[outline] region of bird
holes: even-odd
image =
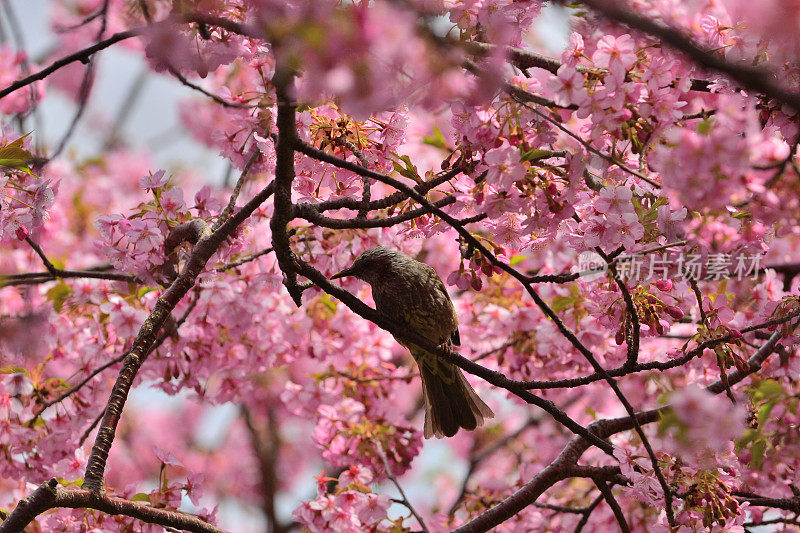
[[[460,345],[457,314],[444,284],[434,268],[412,258],[398,250],[378,246],[366,250],[357,257],[351,266],[333,275],[332,280],[349,276],[367,282],[371,287],[376,310],[404,330],[412,331],[440,346]],[[471,431],[482,425],[486,419],[495,417],[493,411],[480,399],[459,368],[436,354],[395,336],[397,342],[408,349],[419,367],[425,411],[424,438],[453,437],[461,427]]]

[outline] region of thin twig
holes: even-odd
[[[140,35],[143,28],[136,28],[114,34],[108,38],[53,62],[52,64],[31,75],[14,82],[4,89],[0,90],[0,99],[30,84],[43,79],[63,67],[77,61],[83,62],[87,61],[92,55],[121,41]]]
[[[420,526],[425,533],[430,533],[422,518],[410,502],[398,480],[391,471],[389,463],[383,450],[380,442],[375,441],[375,445],[374,449],[381,459],[384,465],[387,476],[399,491],[402,499],[401,500],[402,504],[407,507],[418,522]]]

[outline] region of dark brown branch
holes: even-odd
[[[304,276],[327,293],[337,298],[358,315],[388,331],[396,337],[420,346],[471,373],[480,377],[494,385],[508,390],[523,400],[544,410],[558,422],[574,433],[582,436],[608,454],[612,454],[612,448],[610,444],[598,438],[586,430],[550,401],[509,385],[510,380],[499,372],[488,369],[450,350],[437,345],[412,331],[401,328],[348,292],[334,285],[318,271],[300,259],[296,257],[297,273]]]
[[[53,276],[57,276],[57,270],[53,264],[48,259],[39,245],[33,241],[30,237],[26,237],[25,240],[31,247],[40,258],[43,264],[49,273]]]
[[[94,419],[92,423],[85,429],[81,437],[78,442],[78,447],[82,447],[84,443],[94,429],[101,421],[105,411],[101,411]]]
[[[290,244],[287,226],[294,217],[294,206],[291,199],[292,183],[295,177],[294,156],[294,145],[297,139],[296,124],[296,105],[292,96],[294,74],[287,66],[278,64],[272,80],[275,86],[278,110],[276,122],[278,131],[278,138],[276,144],[275,190],[273,215],[270,221],[270,228],[272,236],[272,246],[280,268],[284,276],[284,284],[297,307],[301,305],[302,290],[297,282],[296,266]]]
[[[555,460],[521,488],[498,505],[481,514],[462,526],[453,530],[453,533],[474,533],[488,531],[512,517],[534,502],[549,488],[558,482],[573,477],[589,477],[593,479],[610,480],[617,482],[621,481],[618,467],[610,466],[606,467],[580,466],[574,465],[578,458],[575,454],[584,451],[568,445]],[[577,436],[570,444],[581,438]]]
[[[221,266],[216,269],[218,272],[222,272],[236,268],[242,265],[255,260],[256,259],[273,251],[273,247],[269,247],[260,251],[246,256]]]
[[[16,81],[4,89],[0,90],[0,99],[15,91],[30,84],[43,79],[63,67],[77,61],[84,63],[88,62],[92,55],[121,41],[141,34],[143,28],[137,28],[117,33],[91,46],[57,60],[47,67],[31,75]]]
[[[98,510],[113,515],[124,515],[149,523],[197,533],[225,533],[224,531],[195,517],[177,512],[154,508],[137,502],[103,496],[86,490],[60,488],[55,478],[41,485],[28,497],[20,501],[16,507],[0,525],[0,533],[17,533],[22,531],[40,514],[48,510],[61,507],[79,509],[85,508]]]
[[[199,228],[200,238],[181,272],[168,288],[158,299],[153,310],[142,325],[135,339],[110,395],[91,453],[88,459],[84,479],[84,487],[92,493],[101,493],[103,489],[103,478],[107,457],[114,439],[117,424],[134,379],[156,339],[156,334],[163,326],[177,304],[194,285],[198,276],[211,256],[215,253],[224,240],[266,200],[274,192],[271,184],[260,192],[236,213],[225,221],[217,230],[208,236],[204,228]],[[168,238],[170,245],[175,246],[184,239]]]
[[[591,514],[594,510],[604,499],[603,495],[601,494],[592,501],[592,502],[587,508],[578,524],[577,524],[575,529],[575,533],[580,533],[587,524]]]
[[[56,398],[45,403],[35,412],[33,417],[27,424],[28,427],[32,427],[41,414],[51,406],[61,402],[80,390],[93,378],[108,368],[123,361],[128,354],[126,352],[119,356],[110,360],[92,371],[82,380]]]
[[[168,66],[167,70],[183,85],[191,89],[204,95],[224,107],[231,108],[251,108],[256,106],[227,101],[223,98],[208,91],[202,87],[188,80],[182,73],[172,66]]]
[[[295,215],[312,223],[322,227],[337,229],[341,229],[389,227],[417,218],[428,213],[428,209],[423,207],[414,209],[401,214],[385,218],[368,219],[364,218],[338,219],[324,216],[317,211],[316,206],[312,204],[303,203],[295,205]],[[455,203],[456,198],[452,196],[447,196],[431,204],[439,208]],[[462,225],[469,222],[462,222]]]
[[[532,418],[515,431],[506,435],[484,450],[477,453],[474,449],[474,443],[467,472],[464,477],[459,494],[453,502],[448,512],[448,516],[453,516],[467,493],[467,486],[472,476],[479,464],[517,438],[528,429],[539,425],[542,419],[536,418]]]
[[[113,365],[123,361],[128,354],[128,351],[91,371],[85,378],[56,398],[43,404],[33,417],[27,424],[28,427],[32,427],[41,414],[51,406],[61,402],[84,387],[90,380],[100,373]],[[173,326],[163,331],[158,338],[150,348],[148,353],[151,353],[161,346],[168,336],[173,335],[177,330],[186,320],[191,312],[196,306],[198,299],[194,298],[191,302],[181,317],[177,320]]]
[[[297,139],[296,144],[297,149],[313,157],[368,176],[403,191],[453,227],[460,235],[477,249],[495,265],[507,272],[520,282],[539,308],[554,322],[561,333],[587,360],[609,385],[634,421],[635,429],[645,445],[665,494],[668,505],[667,512],[671,524],[674,520],[671,509],[669,490],[651,447],[642,429],[635,420],[633,408],[622,393],[614,380],[598,362],[592,353],[563,322],[533,288],[524,275],[500,261],[482,244],[449,215],[433,205],[429,201],[406,185],[392,178],[369,170],[318,150]],[[507,389],[530,403],[534,403],[544,408],[573,432],[586,436],[582,427],[553,405],[542,404],[542,399],[532,395],[523,397],[521,390],[510,388],[506,385]],[[500,373],[477,374],[488,370],[460,356],[456,358],[437,347],[435,351],[440,353],[462,368],[488,380],[484,375],[488,375],[495,385],[508,379]],[[327,279],[310,266],[304,264],[303,274],[330,294],[329,288],[320,284],[330,285]],[[367,307],[359,312],[346,300],[348,306],[362,316],[369,311],[380,317],[375,311]],[[380,322],[372,318],[368,318],[378,325],[393,332],[382,316]],[[601,449],[608,451],[607,443]],[[415,339],[408,339],[419,345]],[[433,345],[429,341],[424,344]]]
[[[632,299],[629,289],[619,275],[616,266],[602,250],[598,247],[596,250],[606,262],[614,280],[621,292],[626,305],[627,312],[629,319],[626,323],[626,343],[628,344],[626,366],[634,366],[638,361],[640,337],[640,323],[637,310]]]
[[[285,533],[289,528],[278,520],[275,500],[279,485],[277,475],[277,469],[281,439],[278,424],[275,419],[275,414],[271,406],[266,406],[266,415],[267,421],[266,428],[257,427],[249,409],[242,404],[241,410],[243,419],[250,435],[250,438],[259,467],[260,475],[262,508],[269,524],[271,533]]]
[[[95,76],[95,68],[96,64],[93,56],[89,60],[80,85],[78,106],[67,129],[58,144],[54,152],[48,157],[48,161],[57,158],[63,151],[73,134],[85,111],[86,105],[89,99]],[[95,40],[96,43],[101,41],[106,30],[107,26],[109,0],[105,0],[100,8],[101,22]]]
[[[562,62],[558,59],[542,55],[528,50],[507,46],[505,50],[508,61],[521,70],[525,70],[531,68],[537,68],[545,70],[553,74],[557,74],[558,69],[562,66]],[[496,45],[487,43],[471,41],[464,44],[465,48],[474,55],[484,56],[488,54],[498,46]],[[691,79],[691,84],[690,89],[694,91],[709,92],[710,81],[699,79]],[[592,69],[579,65],[575,67],[578,72],[587,72],[591,70],[596,70],[604,71],[601,69]]]
[[[240,176],[235,185],[228,203],[221,213],[220,213],[212,227],[212,231],[216,231],[228,218],[234,210],[236,202],[244,184],[247,179],[250,170],[252,166],[258,159],[260,155],[260,152],[257,146],[253,146],[252,152],[241,173]]]
[[[580,436],[576,436],[567,445],[556,459],[526,485],[504,501],[475,518],[457,530],[460,533],[469,533],[487,531],[503,522],[535,501],[548,487],[569,476],[566,472],[591,445]],[[587,428],[591,433],[605,439],[616,433],[633,429],[636,424],[648,424],[657,421],[663,412],[671,406],[667,405],[647,411],[636,413],[634,417],[629,416],[615,419],[603,419],[590,424]],[[726,379],[731,386],[740,382],[753,373],[758,371],[763,363],[773,351],[781,336],[780,329],[771,335],[770,339],[755,352],[748,360],[748,369],[732,371]],[[724,390],[721,380],[712,383],[705,389],[717,395]]]
[[[56,275],[53,275],[48,272],[44,272],[24,274],[0,275],[0,288],[7,286],[29,285],[45,283],[60,278],[79,278],[100,279],[112,281],[121,281],[135,283],[139,281],[135,276],[120,273],[85,270],[68,270],[56,269]]]
[[[525,96],[526,93],[520,89],[511,87],[515,90],[508,91],[511,97],[525,107],[553,125],[557,128],[577,141],[588,151],[598,156],[629,174],[633,175],[657,189],[661,188],[662,185],[640,172],[627,167],[610,156],[595,148],[588,142],[551,117],[528,104],[531,100]]]
[[[256,39],[264,39],[266,36],[256,28],[222,17],[199,11],[187,13],[182,15],[184,22],[191,23],[197,23],[221,28],[235,34]]]
[[[601,479],[594,479],[595,483],[609,506],[612,510],[622,533],[630,533],[630,529],[627,523],[626,519],[607,482]]]
[[[777,498],[755,497],[738,497],[739,500],[747,502],[752,506],[766,507],[800,513],[800,498],[796,497],[790,498]]]
[[[370,211],[384,209],[394,206],[410,197],[402,191],[397,191],[381,199],[371,201],[365,205],[360,201],[348,198],[343,198],[321,202],[313,205],[320,213],[329,210],[345,208],[354,210],[363,209]],[[417,192],[423,195],[438,186],[445,183],[463,171],[459,168],[454,168],[426,182],[421,183],[412,188]]]
[[[84,278],[103,279],[115,281],[138,282],[137,278],[131,275],[119,273],[105,272],[107,266],[98,267],[85,270],[66,270],[55,267],[38,244],[33,241],[30,237],[26,237],[26,241],[40,258],[48,272],[23,273],[19,274],[0,275],[0,288],[7,286],[34,284],[38,284],[54,280],[58,278]]]
[[[701,355],[704,350],[733,339],[733,335],[727,334],[720,337],[706,340],[680,357],[669,361],[655,361],[644,363],[640,363],[635,366],[624,365],[607,371],[610,376],[619,377],[644,371],[653,370],[664,371],[682,366],[692,359]],[[554,388],[572,388],[601,380],[602,376],[598,372],[582,377],[551,381],[537,381],[517,382],[521,388],[529,390],[538,390]],[[784,316],[776,318],[744,328],[739,332],[748,333],[788,322],[794,318],[800,316],[800,311],[795,311]]]

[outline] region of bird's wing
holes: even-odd
[[[444,301],[448,304],[452,319],[453,324],[453,328],[447,340],[454,345],[460,346],[460,334],[458,328],[458,318],[448,292],[445,285],[434,269],[430,268],[431,275],[433,279],[432,281],[437,287],[437,288],[444,297]]]
[[[450,340],[451,343],[456,346],[460,346],[460,334],[458,329],[456,326],[456,328],[451,335]]]
[[[438,344],[457,339],[457,321],[454,308],[444,285],[434,269],[423,263],[419,263],[411,276],[404,272],[398,272],[396,276],[379,285],[373,286],[373,296],[377,310],[399,325]]]

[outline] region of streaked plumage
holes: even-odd
[[[394,322],[438,344],[460,345],[456,312],[444,284],[434,269],[398,251],[383,247],[375,247],[363,252],[350,267],[332,277],[353,276],[370,284],[377,310]],[[452,436],[462,427],[470,431],[483,424],[484,420],[494,416],[493,412],[476,394],[458,367],[415,345],[397,339],[399,343],[408,348],[419,367],[422,380],[425,409],[425,422],[424,433],[426,438]]]

